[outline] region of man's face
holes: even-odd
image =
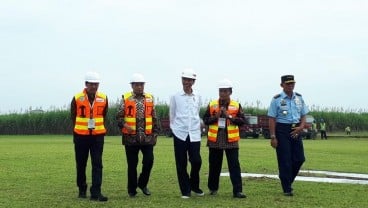
[[[219,88],[219,96],[220,100],[226,100],[230,99],[230,94],[231,96],[232,92],[231,88]]]
[[[282,83],[281,86],[283,89],[285,93],[292,93],[294,89],[295,86],[295,82],[290,82],[292,83]]]
[[[85,84],[87,93],[90,94],[95,94],[97,92],[99,85],[99,83],[95,83],[87,82]]]
[[[131,84],[134,94],[141,95],[143,94],[144,90],[144,84],[146,83],[140,82],[133,82],[135,83],[131,83]]]
[[[190,78],[182,77],[182,84],[184,88],[191,88],[195,81],[195,80]]]

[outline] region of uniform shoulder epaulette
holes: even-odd
[[[299,93],[295,92],[296,95],[299,96],[303,96]]]
[[[278,94],[274,96],[274,99],[276,99],[280,97],[281,95],[282,94]]]

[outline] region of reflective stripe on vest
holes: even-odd
[[[124,119],[125,123],[131,127],[133,131],[129,133],[128,131],[129,130],[124,127],[122,129],[122,133],[127,134],[136,134],[136,120],[137,114],[136,101],[132,92],[127,92],[129,93],[124,94],[124,99],[125,105],[124,112],[125,110],[125,115]],[[143,102],[145,109],[144,108],[145,120],[145,134],[152,134],[153,122],[152,118],[153,106],[153,98],[151,94],[145,93],[144,96],[144,104]]]
[[[106,104],[106,95],[97,91],[92,110],[87,94],[85,90],[84,91],[75,95],[76,107],[76,120],[74,128],[74,132],[80,135],[96,135],[105,134],[106,130],[104,124],[104,119],[103,115]],[[88,129],[88,122],[90,118],[94,119],[95,123],[95,129]]]
[[[239,130],[238,126],[231,123],[229,119],[228,118],[226,122],[227,126],[228,142],[235,142],[240,140],[240,137]],[[209,124],[208,135],[208,140],[212,142],[216,142],[217,140],[218,126],[218,122],[215,123],[210,125]],[[231,100],[227,110],[227,114],[233,116],[231,117],[236,117],[237,114],[239,110],[239,103],[235,101]],[[215,114],[220,111],[220,108],[218,100],[214,100],[210,102],[210,112],[211,114]]]

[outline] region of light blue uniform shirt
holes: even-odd
[[[278,95],[275,96],[272,100],[268,110],[268,114],[267,115],[271,117],[276,118],[276,122],[281,123],[289,124],[298,123],[300,122],[300,118],[308,113],[309,111],[301,95],[297,93],[293,92],[293,94],[291,98],[289,98],[285,92],[283,92]]]
[[[201,141],[201,120],[199,114],[201,105],[202,105],[201,97],[193,91],[191,95],[187,94],[183,91],[181,91],[171,97],[170,102],[169,110],[170,120],[170,127],[175,135],[175,136],[184,141],[185,141],[188,135],[189,135],[191,142],[196,142]]]

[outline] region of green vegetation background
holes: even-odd
[[[53,134],[70,134],[72,131],[72,125],[69,110],[55,110],[51,111],[31,111],[24,113],[15,113],[0,115],[0,135],[17,135],[21,134],[26,135]],[[355,132],[368,131],[368,113],[364,112],[345,112],[334,109],[324,110],[325,111],[313,110],[309,113],[315,117],[318,122],[322,117],[327,124],[327,132],[343,132],[346,126],[351,126],[353,134]],[[117,110],[117,105],[110,106],[107,118],[106,126],[108,130],[108,135],[120,135],[120,132],[115,121],[115,117]],[[167,104],[156,105],[156,111],[159,118],[168,118],[169,108]],[[265,115],[267,110],[250,107],[244,107],[245,113],[253,115]],[[201,107],[201,116],[205,112],[205,107]]]

